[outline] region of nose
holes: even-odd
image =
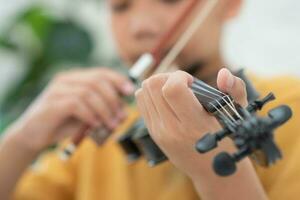
[[[141,3],[135,6],[134,11],[130,17],[129,26],[129,31],[133,38],[138,41],[145,42],[153,42],[157,40],[162,30],[161,23],[159,19],[159,15],[156,14],[154,9],[152,9],[151,5],[143,4],[142,3],[146,1],[140,1]]]

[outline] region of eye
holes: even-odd
[[[120,13],[125,11],[129,8],[130,4],[131,3],[127,0],[117,0],[119,1],[115,1],[111,3],[111,7],[112,11],[116,13]]]
[[[174,4],[183,0],[160,0],[163,2],[167,4]]]

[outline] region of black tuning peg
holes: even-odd
[[[270,117],[272,121],[272,125],[276,127],[281,125],[285,123],[287,121],[292,117],[292,112],[291,108],[286,105],[282,105],[282,106],[277,107],[273,109],[268,112],[268,116]]]
[[[228,176],[234,173],[235,173],[237,167],[236,166],[236,162],[240,161],[242,159],[247,156],[251,153],[249,149],[245,148],[237,152],[232,155],[226,152],[222,152],[215,156],[213,163],[213,168],[217,175],[218,174],[220,176]]]
[[[196,150],[201,153],[205,153],[217,147],[217,143],[218,141],[216,135],[217,134],[211,134],[209,133],[207,134],[196,143]]]
[[[271,101],[275,100],[275,95],[273,93],[269,93],[268,95],[263,98],[259,100],[256,100],[247,107],[247,109],[250,113],[253,112],[258,111],[256,110],[261,110],[265,104],[266,104]]]
[[[275,100],[275,95],[272,93],[270,93],[262,99],[261,100],[257,100],[255,101],[259,110],[261,110],[264,105],[271,101]]]
[[[217,147],[217,142],[221,140],[229,134],[229,131],[227,129],[223,129],[213,134],[211,134],[209,133],[204,136],[197,142],[195,147],[198,152],[201,153],[205,153]]]
[[[233,156],[232,156],[226,152],[220,152],[214,159],[213,164],[213,168],[216,174],[217,174],[220,176],[228,176],[234,173],[235,173],[237,167],[236,166],[236,161]]]

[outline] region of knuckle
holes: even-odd
[[[120,97],[115,93],[108,93],[107,98],[113,103],[119,104],[120,102]]]
[[[116,111],[117,110],[121,109],[122,105],[122,102],[118,99],[113,99],[111,100],[107,103],[111,105],[111,109]]]
[[[246,88],[246,84],[245,83],[241,78],[237,77],[237,81],[239,85],[242,89]]]
[[[87,79],[85,82],[86,87],[90,88],[92,90],[97,90],[98,84],[97,85],[98,80],[97,79],[89,78],[91,79]]]
[[[145,89],[148,87],[149,83],[149,79],[147,79],[143,81],[141,86],[144,90]]]
[[[187,74],[187,73],[180,70],[175,70],[177,71],[173,72],[174,75],[181,76],[186,76]]]
[[[83,98],[85,98],[86,94],[86,90],[82,89],[77,89],[77,93],[78,97]]]
[[[162,88],[163,97],[164,96],[168,98],[171,98],[177,95],[178,93],[178,88],[176,84],[172,84],[166,83]]]
[[[66,100],[64,101],[62,107],[63,105],[63,109],[64,108],[68,111],[72,111],[78,108],[78,106],[77,101],[73,99],[68,99],[70,100]]]
[[[140,99],[142,96],[142,89],[138,89],[135,93],[135,97],[138,99]]]
[[[149,77],[148,84],[149,89],[154,90],[160,89],[162,87],[164,79],[164,75],[162,74],[159,74],[155,75],[150,78]]]
[[[91,95],[92,97],[92,92],[85,88],[83,89],[78,89],[79,98],[80,97],[84,99],[90,99]]]
[[[174,72],[173,75],[174,76],[178,77],[180,80],[188,80],[192,78],[192,76],[186,72],[179,70],[178,70]]]

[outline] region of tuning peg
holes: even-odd
[[[282,106],[277,107],[273,109],[268,112],[268,116],[270,117],[272,121],[272,125],[276,127],[281,125],[285,123],[287,121],[292,117],[292,111],[290,107],[286,105],[282,105]]]
[[[249,112],[253,112],[259,110],[261,110],[265,104],[266,104],[271,101],[275,100],[275,95],[273,93],[269,93],[268,95],[263,98],[259,100],[256,100],[247,107],[247,109]]]
[[[213,134],[208,133],[199,140],[197,142],[195,147],[198,152],[201,153],[205,153],[217,147],[217,142],[221,140],[229,134],[229,130],[225,129],[223,129]]]
[[[201,153],[205,153],[217,147],[217,142],[218,140],[216,134],[211,134],[209,133],[207,134],[199,140],[196,144],[196,150]]]
[[[264,105],[271,101],[275,100],[275,95],[272,93],[270,93],[262,99],[260,100],[255,101],[257,105],[259,110],[261,110]]]
[[[214,159],[213,164],[213,168],[216,173],[217,174],[221,176],[228,176],[232,174],[236,171],[236,162],[240,161],[242,159],[250,154],[251,152],[249,149],[245,148],[232,155],[226,152],[222,152],[217,155]]]
[[[233,156],[232,156],[226,152],[220,152],[214,159],[213,164],[213,168],[216,174],[217,174],[220,176],[228,176],[232,174],[236,171],[236,161]]]

